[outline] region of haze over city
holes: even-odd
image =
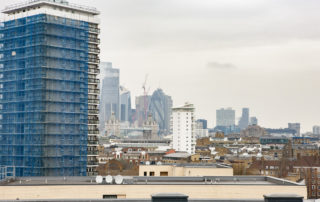
[[[319,56],[320,48],[319,1],[284,0],[109,0],[4,0],[1,5],[0,42],[0,201],[125,201],[166,202],[170,201],[191,202],[200,201],[315,202],[320,198],[320,135]]]
[[[282,1],[268,1],[256,0],[240,1],[232,0],[228,1],[194,0],[161,0],[156,1],[144,0],[115,0],[101,1],[78,0],[71,3],[89,5],[98,8],[101,13],[101,46],[100,61],[110,61],[121,72],[120,83],[128,88],[131,92],[133,97],[143,94],[142,85],[146,74],[148,74],[148,84],[151,88],[150,93],[158,87],[162,88],[167,94],[172,96],[174,106],[181,105],[187,100],[195,105],[197,118],[204,118],[208,120],[209,127],[215,126],[215,110],[224,107],[232,107],[237,109],[237,117],[241,116],[240,108],[249,106],[251,115],[258,117],[260,125],[264,127],[285,128],[288,122],[300,122],[303,132],[312,130],[312,126],[320,123],[320,97],[316,90],[320,88],[318,53],[320,49],[319,30],[318,22],[320,15],[319,10],[320,2],[315,0],[305,1],[290,0]],[[21,1],[3,0],[0,8],[16,3]]]

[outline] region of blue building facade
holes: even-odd
[[[88,130],[88,37],[89,28],[88,22],[43,14],[39,14],[13,20],[5,21],[0,30],[0,166],[15,166],[16,176],[86,176],[87,158]]]

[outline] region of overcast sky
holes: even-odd
[[[215,110],[222,107],[232,107],[237,110],[236,116],[241,117],[241,107],[250,107],[250,115],[257,116],[260,126],[273,128],[280,127],[287,127],[287,122],[301,122],[303,131],[311,131],[313,125],[320,125],[320,25],[320,1],[315,0],[164,0],[69,0],[69,2],[97,7],[101,13],[101,61],[111,61],[115,67],[120,68],[121,76],[121,83],[132,92],[132,97],[142,94],[142,84],[147,73],[149,75],[147,83],[152,91],[159,87],[166,93],[172,96],[175,106],[180,105],[187,101],[195,104],[197,118],[207,119],[211,128],[215,123]],[[1,0],[1,10],[6,5],[18,2],[11,0]]]

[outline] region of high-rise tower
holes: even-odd
[[[171,122],[173,130],[173,137],[172,141],[173,147],[176,151],[182,151],[187,152],[191,154],[195,154],[195,146],[196,142],[195,137],[195,109],[193,104],[185,103],[185,105],[180,107],[176,107],[172,108],[172,118]]]
[[[150,102],[149,109],[152,114],[155,121],[159,124],[160,134],[169,134],[170,132],[170,119],[172,112],[172,98],[164,93],[162,89],[157,89],[157,90],[153,92]]]
[[[233,108],[228,108],[226,109],[222,108],[218,110],[216,110],[216,126],[234,126],[235,124],[235,110],[231,109]]]
[[[119,119],[120,110],[119,106],[120,102],[119,87],[119,69],[113,68],[111,62],[103,62],[99,65],[104,73],[104,77],[102,80],[101,92],[100,115],[100,129],[101,134],[103,134],[105,129],[105,127],[104,123],[109,120],[113,114],[118,121]]]
[[[120,93],[119,91],[120,97],[120,105],[119,103],[120,109],[120,120],[123,122],[131,122],[132,118],[131,111],[132,113],[131,102],[131,95],[130,91],[125,88],[126,87],[120,86]]]
[[[98,116],[99,94],[97,74],[99,73],[99,40],[98,36],[99,32],[97,15],[100,13],[95,9],[72,4],[64,0],[30,0],[25,3],[17,4],[5,8],[3,12],[6,16],[0,30],[0,166],[15,166],[16,176],[74,176],[95,175],[97,164],[97,138],[99,121]]]
[[[242,108],[242,115],[239,121],[238,126],[241,128],[239,129],[244,129],[248,127],[249,123],[249,108]]]
[[[295,130],[296,131],[295,135],[298,136],[300,136],[300,123],[288,123],[288,128],[291,129]]]

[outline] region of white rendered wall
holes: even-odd
[[[178,111],[174,110],[172,114],[173,130],[173,148],[177,151],[184,151],[194,155],[195,152],[195,139],[194,128],[195,124],[194,123],[193,112],[184,110]]]

